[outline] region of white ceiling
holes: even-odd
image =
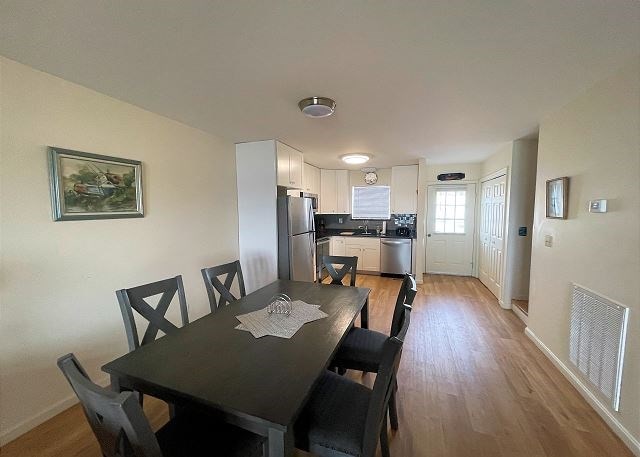
[[[276,137],[304,152],[307,161],[323,167],[341,167],[338,156],[352,151],[373,154],[372,166],[385,167],[395,164],[416,163],[421,156],[434,163],[480,161],[503,142],[536,133],[540,119],[640,53],[640,2],[633,0],[505,0],[391,1],[385,0],[293,1],[117,0],[0,0],[0,54],[236,142]],[[338,102],[334,117],[310,120],[298,112],[297,101],[311,95],[330,96]]]

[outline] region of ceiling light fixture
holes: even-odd
[[[349,164],[361,164],[366,162],[370,160],[370,156],[365,154],[355,153],[357,154],[348,154],[341,156],[341,160],[346,163]]]
[[[303,114],[309,117],[316,118],[328,117],[334,113],[336,106],[336,102],[330,98],[324,97],[311,97],[301,100],[298,105]]]

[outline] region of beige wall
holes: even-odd
[[[500,147],[489,157],[481,164],[481,179],[497,171],[507,168],[511,168],[513,147],[514,141],[509,141]]]
[[[640,57],[541,122],[540,132],[532,254],[529,319],[529,328],[566,366],[572,369],[568,359],[568,348],[571,283],[576,282],[631,307],[625,362],[622,383],[621,411],[617,413],[607,409],[636,439],[640,439],[640,155]],[[562,176],[570,177],[568,220],[545,219],[545,180]],[[597,198],[609,199],[609,212],[605,214],[590,214],[587,208],[588,200]],[[553,235],[553,247],[544,247],[544,235]]]
[[[0,437],[4,442],[70,404],[71,391],[55,364],[57,356],[74,351],[95,380],[106,380],[98,367],[126,351],[126,339],[114,290],[182,274],[192,320],[208,312],[207,300],[199,269],[238,257],[234,145],[194,129],[6,59],[0,58],[1,245],[0,394]],[[46,152],[47,145],[141,160],[144,168],[145,218],[136,219],[52,222]]]

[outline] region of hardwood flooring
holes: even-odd
[[[489,291],[475,278],[427,275],[417,295],[399,374],[399,406],[400,428],[390,439],[391,454],[395,457],[520,457],[634,457],[631,453],[561,374],[523,333],[524,325],[512,312],[501,309]],[[76,456],[99,457],[100,451],[79,407],[75,406],[64,412],[0,449],[1,457],[72,457]],[[400,280],[359,274],[358,285],[371,288],[370,311],[370,328],[387,332]],[[167,409],[164,403],[146,396],[145,409],[154,427],[158,427],[167,420]],[[350,376],[370,386],[375,376],[349,372]]]

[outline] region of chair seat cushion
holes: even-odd
[[[184,412],[172,419],[155,434],[157,438],[164,457],[192,457],[209,456],[232,457],[259,457],[263,455],[263,446],[264,438],[229,424],[218,422],[205,415]]]
[[[295,425],[296,447],[309,451],[320,456],[361,456],[366,418],[372,391],[363,385],[340,376],[332,372],[326,371],[321,377],[310,399]]]
[[[388,336],[382,333],[371,330],[354,327],[350,331],[334,357],[333,365],[338,367],[376,373],[381,360],[383,348]]]

